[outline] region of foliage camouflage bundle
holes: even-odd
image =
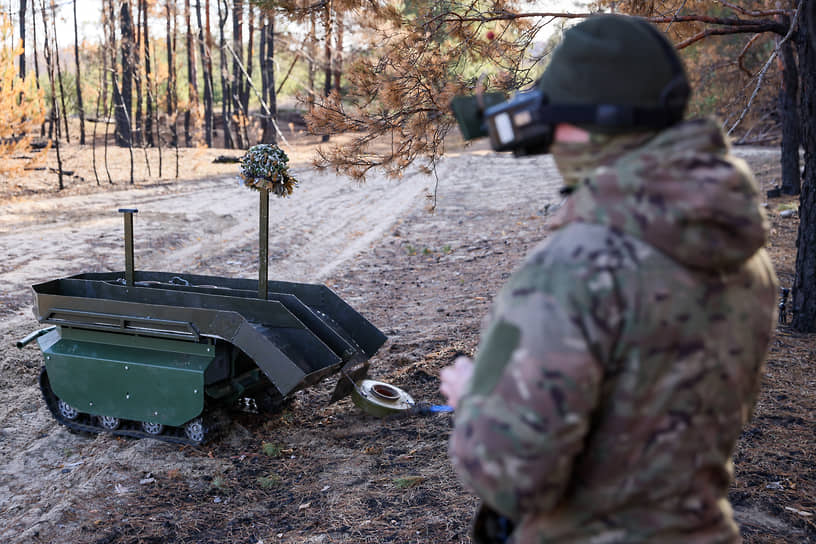
[[[247,187],[257,190],[265,189],[279,197],[285,197],[291,195],[298,182],[290,173],[287,164],[289,159],[284,151],[274,144],[259,144],[250,148],[241,160],[241,169],[239,177]]]

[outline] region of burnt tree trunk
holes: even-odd
[[[213,125],[213,132],[215,132],[214,122],[214,103],[213,105],[215,89],[214,82],[213,51],[214,43],[211,28],[211,17],[210,0],[205,0],[205,42],[207,54],[207,76],[211,94],[210,107],[212,114],[211,124]]]
[[[36,22],[36,4],[32,6],[32,17],[33,39],[33,52],[35,75],[35,81],[37,89],[40,89],[40,81],[39,83],[40,74],[38,57]],[[40,130],[41,133],[41,137],[45,136],[45,122],[44,120]]]
[[[188,83],[188,106],[185,112],[184,124],[185,138],[185,145],[191,148],[192,144],[191,128],[192,118],[191,108],[197,107],[198,101],[197,73],[195,59],[195,50],[191,22],[190,0],[185,0],[184,7],[185,12],[187,61]]]
[[[84,109],[81,85],[81,76],[79,50],[79,43],[77,19],[77,1],[74,0],[73,4],[74,26],[74,32],[75,42],[74,47],[75,59],[77,106],[80,124],[80,145],[85,145],[86,141],[85,134],[85,126]],[[23,0],[22,5],[26,4]]]
[[[237,146],[242,149],[247,147],[246,142],[244,141],[242,128],[246,120],[247,112],[242,109],[241,93],[243,78],[243,73],[241,67],[243,64],[243,4],[242,0],[234,0],[233,5],[233,43],[232,48],[234,53],[232,67],[232,83],[230,91],[233,111],[236,115],[240,112],[240,122],[234,132],[236,139]]]
[[[51,92],[51,111],[50,115],[52,127],[59,124],[59,120],[58,106],[56,99],[56,88],[55,84],[53,54],[56,48],[52,48],[48,33],[48,23],[45,2],[43,0],[41,4],[42,10],[41,12],[43,21],[44,33],[44,42],[43,49]],[[58,184],[59,190],[63,190],[64,186],[62,165],[59,141],[59,138],[54,138],[54,145],[58,166]]]
[[[313,10],[310,15],[310,26],[308,48],[308,64],[307,68],[308,72],[308,108],[309,114],[313,112],[316,94],[315,87],[315,77],[317,53],[318,48],[316,34],[316,15]]]
[[[250,79],[253,72],[254,38],[255,27],[254,14],[254,10],[251,4],[247,8],[248,21],[247,44],[247,54],[246,73],[249,76],[242,79],[243,82],[241,94],[242,109],[247,115],[247,124],[245,124],[244,137],[247,142],[249,146],[249,136],[247,132],[250,112],[249,107],[249,101],[252,84]],[[263,69],[262,59],[258,65]]]
[[[146,3],[145,0],[137,0],[136,4],[137,16],[136,23],[134,27],[134,47],[132,52],[133,64],[133,81],[135,85],[136,99],[136,112],[133,122],[131,126],[136,128],[134,135],[136,144],[142,148],[148,177],[152,176],[151,168],[146,146],[145,133],[146,128],[145,121],[145,116],[143,108],[143,96],[146,96],[148,90],[143,90],[147,83],[142,77],[142,50],[144,45],[142,41],[142,26],[147,17]]]
[[[325,24],[324,63],[324,85],[323,94],[324,98],[328,98],[332,85],[332,16],[331,1],[329,0],[326,5],[325,10]],[[330,138],[329,134],[324,134],[320,137],[322,142],[327,142]]]
[[[335,16],[336,17],[335,32],[336,37],[335,41],[333,70],[334,78],[334,88],[339,94],[341,91],[341,80],[343,61],[344,19],[342,11],[338,11]]]
[[[109,168],[108,155],[110,119],[112,109],[115,117],[116,105],[119,98],[117,93],[118,89],[111,85],[111,101],[109,105],[107,102],[107,76],[109,71],[111,76],[111,83],[115,82],[116,72],[116,51],[117,47],[116,32],[116,21],[115,8],[112,0],[103,0],[103,10],[107,7],[108,13],[103,22],[106,33],[106,51],[102,54],[110,61],[109,68],[107,64],[103,64],[105,82],[104,95],[104,109],[106,117],[104,140],[104,164],[109,184],[113,184],[112,178]]]
[[[263,100],[267,103],[268,111],[264,111],[263,118],[263,123],[262,142],[272,144],[277,142],[275,127],[274,125],[276,113],[276,94],[274,72],[274,12],[270,11],[265,17],[262,32],[263,37],[262,41],[263,45],[260,49],[260,63],[263,74],[263,81],[264,87],[262,91]]]
[[[26,0],[20,0],[19,11],[19,23],[20,37],[23,48],[23,53],[19,57],[19,70],[20,78],[24,80],[26,73],[26,65],[25,61],[26,53],[25,47],[26,27],[26,16],[27,4]]]
[[[196,16],[199,29],[198,37],[201,60],[204,89],[204,136],[207,147],[211,148],[213,145],[213,94],[211,84],[212,80],[211,75],[211,66],[209,51],[206,43],[204,25],[201,12],[201,2],[196,2]]]
[[[166,37],[168,76],[166,106],[167,121],[170,127],[171,135],[171,140],[170,144],[177,149],[178,145],[177,116],[177,105],[178,101],[177,90],[177,76],[175,56],[176,54],[176,35],[177,29],[175,4],[168,0],[165,5],[166,11]]]
[[[53,42],[53,56],[52,61],[56,67],[60,92],[61,113],[64,125],[66,142],[70,144],[70,139],[68,121],[68,114],[65,101],[65,94],[62,73],[60,56],[59,55],[59,48],[57,36],[56,17],[56,6],[54,0],[51,0],[51,5],[52,17],[51,22],[54,33]]]
[[[260,21],[260,31],[258,51],[259,59],[259,66],[261,78],[261,99],[265,101],[269,84],[269,80],[265,62],[265,55],[267,44],[267,28],[268,22],[266,16],[262,13]],[[260,142],[265,143],[266,128],[267,120],[266,115],[262,107],[261,127],[262,133]]]
[[[128,146],[129,151],[130,165],[130,183],[132,186],[135,182],[134,177],[134,164],[133,145]],[[116,78],[116,74],[114,72],[112,83],[114,96],[122,97],[122,93],[120,92]],[[122,110],[127,116],[127,111],[124,107]],[[130,125],[130,120],[128,116],[127,120]]]
[[[231,149],[235,146],[232,132],[231,115],[231,102],[229,90],[231,84],[229,76],[225,32],[225,26],[227,22],[229,14],[229,4],[228,0],[218,0],[217,7],[218,5],[219,31],[220,69],[222,97],[222,119],[224,135],[224,148]]]
[[[143,0],[136,0],[135,11],[132,15],[136,15],[134,23],[134,28],[133,47],[131,53],[132,57],[133,75],[132,83],[135,94],[135,111],[133,115],[132,122],[134,145],[143,146],[144,122],[144,116],[142,108],[143,100],[142,101],[141,54],[142,45],[141,40],[142,10],[142,6]]]
[[[778,97],[778,107],[782,130],[781,155],[781,191],[788,195],[798,195],[801,189],[799,152],[800,144],[800,124],[797,102],[798,98],[799,76],[794,53],[794,44],[789,40],[782,44],[779,59],[779,66],[781,77],[781,85]],[[783,16],[780,21],[787,26],[791,25],[789,17]]]
[[[131,120],[132,102],[133,59],[131,54],[133,49],[134,38],[133,23],[128,2],[123,2],[120,11],[121,41],[121,54],[122,74],[121,87],[117,84],[115,70],[112,76],[113,80],[116,130],[115,136],[117,145],[121,147],[132,147],[133,140]]]
[[[800,332],[814,332],[816,323],[816,93],[813,92],[816,87],[816,0],[802,0],[798,35],[796,40],[802,91],[800,97],[801,140],[804,151],[805,171],[801,189],[799,210],[800,220],[797,241],[796,271],[793,289],[793,317],[791,322],[792,328]]]
[[[153,117],[150,121],[150,128],[155,127],[156,135],[155,144],[157,148],[159,165],[158,172],[158,177],[162,179],[163,157],[163,151],[162,147],[163,141],[163,136],[161,130],[161,125],[159,120],[158,93],[159,92],[158,83],[154,78],[152,81],[152,87],[150,84],[152,80],[148,79],[149,84],[148,87],[149,98],[151,102],[151,106]],[[152,58],[158,58],[155,46],[155,43],[152,54]],[[152,102],[156,101],[155,107],[152,107]],[[152,133],[149,135],[152,140]]]
[[[96,156],[96,138],[97,128],[99,124],[100,116],[100,106],[102,95],[107,91],[103,89],[105,78],[104,67],[100,79],[99,93],[97,93],[95,114],[97,122],[93,123],[93,129],[91,141],[92,149],[92,165],[96,182],[98,186],[101,185],[98,174]],[[105,56],[103,52],[102,56],[103,58],[103,66],[105,63]]]
[[[143,0],[143,12],[144,12],[142,29],[144,48],[145,74],[145,85],[146,99],[145,104],[146,110],[144,128],[143,140],[147,146],[153,147],[155,143],[153,136],[153,117],[154,113],[153,98],[153,93],[151,85],[151,81],[152,73],[149,34],[148,15],[148,10],[147,1]]]

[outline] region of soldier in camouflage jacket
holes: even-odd
[[[732,157],[718,124],[706,119],[679,123],[659,132],[597,133],[590,127],[584,142],[556,141],[551,153],[573,192],[559,211],[552,235],[528,256],[496,298],[470,374],[467,360],[456,363],[468,380],[460,386],[443,374],[443,390],[456,405],[455,427],[450,440],[450,457],[459,476],[484,501],[475,523],[475,540],[485,542],[504,518],[512,528],[507,543],[631,544],[732,543],[741,541],[727,498],[735,443],[754,406],[775,315],[776,276],[763,248],[769,226],[760,204],[757,184],[744,162]]]

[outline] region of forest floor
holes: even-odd
[[[116,209],[135,206],[136,267],[141,269],[253,278],[257,275],[257,196],[236,182],[237,164],[213,164],[217,155],[240,155],[229,150],[181,150],[178,179],[174,178],[175,154],[165,149],[161,179],[155,150],[150,150],[151,175],[138,149],[134,185],[128,184],[130,160],[126,150],[108,150],[112,184],[100,166],[100,185],[95,181],[91,148],[74,145],[62,148],[64,168],[75,172],[58,192],[56,176],[48,170],[30,170],[0,182],[0,541],[11,543],[355,543],[465,543],[476,499],[459,484],[445,457],[452,417],[446,414],[378,419],[364,414],[347,399],[328,405],[335,377],[300,392],[288,409],[273,417],[238,412],[224,432],[200,448],[154,441],[73,435],[51,419],[36,385],[43,358],[34,345],[18,351],[13,343],[39,327],[32,313],[31,284],[80,272],[123,270],[122,220]],[[373,359],[369,375],[407,390],[418,402],[440,403],[438,372],[459,352],[472,354],[491,299],[523,256],[547,235],[549,215],[560,204],[558,175],[549,156],[516,159],[475,148],[454,150],[439,165],[436,178],[411,171],[397,181],[374,175],[363,185],[309,167],[314,142],[302,137],[287,149],[301,185],[289,199],[270,202],[270,279],[325,283],[390,337]],[[816,434],[816,336],[796,334],[780,324],[774,336],[759,404],[737,447],[731,497],[746,543],[816,542]],[[793,280],[797,219],[779,213],[798,206],[794,198],[767,201],[773,227],[769,249],[784,287]],[[766,190],[779,181],[778,150],[739,148]],[[427,196],[438,190],[436,211],[429,213]],[[53,167],[53,151],[40,167]]]

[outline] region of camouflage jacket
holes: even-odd
[[[768,225],[759,201],[757,184],[743,161],[730,157],[722,132],[713,121],[689,121],[661,132],[638,147],[608,158],[587,174],[559,212],[561,226],[526,259],[497,296],[477,353],[474,374],[458,406],[449,451],[456,471],[489,507],[516,523],[511,543],[631,544],[732,543],[741,540],[726,495],[732,475],[731,456],[743,424],[749,419],[758,391],[766,350],[775,320],[777,279],[764,249]]]

